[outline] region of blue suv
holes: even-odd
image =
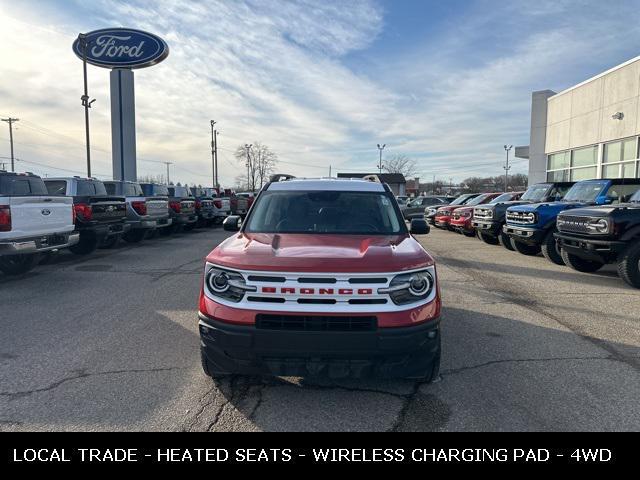
[[[514,206],[507,209],[506,218],[506,224],[503,228],[504,233],[509,236],[514,249],[525,255],[537,255],[541,250],[545,258],[558,265],[565,265],[554,236],[557,232],[556,221],[558,214],[562,211],[592,205],[609,205],[625,202],[640,186],[640,179],[600,179],[598,180],[587,180],[576,183],[569,191],[561,201]]]

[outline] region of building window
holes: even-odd
[[[567,152],[562,152],[553,154],[548,156],[548,170],[557,170],[570,167],[570,151],[565,151]]]
[[[597,164],[597,146],[588,147],[574,150],[572,152],[572,167],[583,167],[595,165]]]
[[[571,181],[575,181],[592,179],[597,178],[597,166],[581,168],[576,168],[571,170]]]
[[[610,143],[604,145],[604,152],[603,163],[610,163],[619,162],[637,159],[637,138],[632,138],[616,142]]]
[[[551,171],[547,173],[547,181],[552,182],[562,182],[569,181],[569,170],[567,169],[568,170],[563,170]]]

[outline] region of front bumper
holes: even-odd
[[[67,248],[78,243],[80,238],[79,232],[74,232],[70,233],[55,234],[9,241],[0,242],[0,256],[39,253]]]
[[[471,218],[464,218],[466,219],[456,220],[452,219],[450,223],[450,227],[454,230],[461,233],[470,233],[475,230],[471,224]]]
[[[554,235],[561,249],[565,250],[570,253],[587,260],[598,261],[602,263],[610,263],[615,262],[618,256],[628,245],[628,243],[619,241],[611,240],[594,239],[561,233],[555,233]]]
[[[453,217],[449,216],[436,216],[434,225],[439,228],[449,228],[451,219]]]
[[[530,245],[539,245],[542,243],[547,232],[538,228],[515,226],[507,225],[503,226],[503,232],[507,235],[523,243]]]
[[[502,230],[502,223],[499,221],[479,220],[475,219],[470,224],[477,230],[492,236],[498,236]]]
[[[358,332],[336,331],[301,331],[261,329],[253,325],[234,325],[216,320],[199,312],[199,327],[202,353],[214,370],[212,374],[231,374],[293,376],[325,375],[331,377],[355,377],[376,376],[402,378],[422,378],[430,372],[434,362],[438,360],[440,352],[440,331],[438,318],[415,326],[395,328],[379,328],[375,330]]]

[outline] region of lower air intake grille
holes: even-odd
[[[373,316],[312,316],[290,315],[274,315],[260,314],[256,316],[256,328],[266,330],[310,331],[335,331],[352,332],[375,331],[377,327],[377,318]]]

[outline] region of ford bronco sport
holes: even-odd
[[[318,375],[336,377],[369,375],[412,378],[430,381],[438,376],[441,349],[439,321],[441,304],[434,260],[411,234],[428,234],[429,228],[425,220],[413,220],[409,231],[388,185],[370,181],[350,179],[289,179],[266,183],[245,220],[232,215],[225,220],[224,229],[237,232],[212,251],[206,259],[199,303],[199,325],[202,364],[205,374],[215,377],[227,374],[263,374],[293,376]]]
[[[564,263],[581,272],[595,272],[608,263],[617,263],[618,274],[627,284],[640,289],[640,189],[628,200],[616,205],[580,208],[563,212],[557,217],[558,232],[556,236]]]

